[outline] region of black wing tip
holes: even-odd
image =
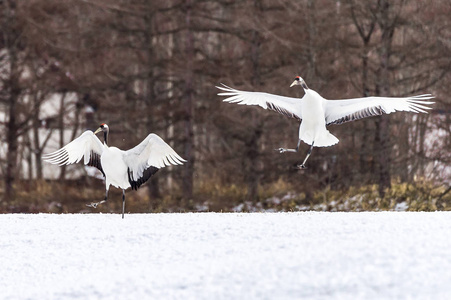
[[[87,165],[90,166],[95,167],[100,170],[104,177],[106,177],[106,176],[103,170],[101,162],[101,156],[97,153],[91,150],[90,159]]]
[[[382,106],[372,106],[374,107],[369,107],[353,113],[345,116],[341,118],[328,123],[325,125],[339,125],[345,123],[354,121],[369,117],[375,116],[379,116],[387,113]]]
[[[302,119],[301,117],[289,111],[270,102],[266,102],[267,109],[270,110],[277,112],[289,118],[293,118],[298,120],[301,121]]]
[[[132,190],[138,190],[139,187],[143,184],[153,175],[159,170],[159,168],[151,166],[144,170],[143,175],[135,180],[133,177],[133,171],[130,170],[130,168],[127,169],[128,177],[129,182]]]

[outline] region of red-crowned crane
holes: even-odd
[[[84,156],[84,164],[98,168],[103,174],[105,178],[106,191],[104,200],[86,205],[95,208],[100,204],[108,200],[108,192],[110,185],[121,188],[123,192],[122,199],[122,218],[124,218],[125,204],[125,190],[130,187],[136,190],[154,174],[161,168],[171,165],[180,165],[187,161],[181,157],[162,139],[158,135],[151,133],[138,145],[131,149],[126,151],[121,150],[116,147],[108,147],[108,140],[109,128],[107,124],[101,124],[99,128],[94,132],[87,130],[80,136],[62,148],[54,152],[44,156],[45,161],[53,164],[64,165],[78,163]],[[95,134],[103,131],[104,137],[104,142],[103,144]]]
[[[369,97],[340,100],[328,100],[324,98],[315,91],[309,88],[303,79],[298,75],[290,86],[301,85],[304,90],[305,94],[302,98],[294,98],[275,95],[267,93],[242,91],[231,88],[223,84],[216,87],[222,91],[218,95],[228,97],[222,101],[244,105],[257,105],[263,108],[278,112],[288,117],[294,118],[301,121],[299,129],[299,139],[296,149],[287,149],[283,148],[275,149],[281,153],[288,152],[298,152],[301,141],[311,145],[303,162],[298,168],[305,169],[305,164],[311,153],[314,147],[327,147],[336,144],[339,140],[326,129],[327,125],[343,123],[377,115],[388,114],[398,111],[420,112],[424,113],[431,108],[424,105],[430,105],[435,102],[426,101],[435,97],[429,94],[407,97]]]

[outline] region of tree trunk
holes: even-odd
[[[26,172],[28,181],[30,182],[33,178],[33,158],[32,160],[33,154],[32,156],[33,151],[33,147],[31,142],[30,133],[28,130],[23,136],[23,147],[22,151],[25,159],[27,163],[27,168]],[[19,156],[18,161],[22,161]]]
[[[308,24],[308,68],[309,74],[312,78],[316,78],[316,51],[315,40],[317,36],[317,27],[315,23],[317,19],[316,18],[316,9],[314,0],[307,0],[307,6],[308,14],[307,12]]]
[[[60,99],[59,120],[59,127],[58,125],[59,131],[59,141],[60,143],[59,148],[63,148],[65,146],[64,135],[65,125],[64,127],[65,109],[65,101],[66,93],[63,92]],[[59,180],[63,180],[65,179],[66,169],[66,165],[62,165],[60,168],[60,173]]]
[[[367,174],[370,170],[370,165],[369,167],[367,156],[368,158],[369,141],[370,143],[369,136],[369,120],[362,120],[363,126],[361,137],[361,144],[359,154],[359,166],[360,174]],[[362,93],[364,97],[369,97],[368,68],[368,53],[367,46],[369,42],[369,38],[364,40],[364,48],[362,56]]]
[[[40,123],[39,117],[40,111],[40,109],[36,109],[33,116],[32,121],[33,124],[32,129],[33,142],[35,163],[36,174],[36,178],[40,181],[43,177],[42,154],[42,150],[39,133]],[[38,100],[34,96],[35,105],[38,105]]]
[[[390,126],[389,117],[386,115],[382,115],[379,121],[379,129],[377,133],[379,137],[378,140],[380,144],[379,147],[378,157],[379,165],[379,194],[382,199],[385,195],[385,190],[391,188],[391,175],[390,171],[391,159],[389,131]]]
[[[381,46],[379,54],[380,58],[380,96],[390,96],[390,88],[389,77],[390,79],[389,63],[391,52],[391,46],[394,30],[394,24],[392,24],[389,18],[390,5],[387,0],[381,1],[379,23],[382,32],[381,41]],[[379,129],[376,133],[379,137],[378,139],[380,144],[378,153],[379,169],[379,194],[382,199],[385,195],[385,191],[389,188],[391,188],[391,175],[390,170],[391,158],[390,127],[390,118],[386,115],[382,115],[379,120]]]
[[[155,101],[156,97],[154,90],[155,81],[154,78],[154,67],[155,61],[154,44],[153,40],[154,38],[154,34],[152,30],[153,14],[153,5],[150,1],[147,5],[147,12],[144,18],[145,22],[146,39],[145,46],[147,50],[146,65],[147,78],[145,80],[146,84],[145,91],[145,102],[149,113],[146,119],[146,128],[148,132],[152,132],[156,126],[153,115],[156,105]],[[160,197],[160,191],[158,182],[159,176],[152,176],[148,184],[148,191],[151,204],[155,201],[155,199]],[[152,205],[149,206],[153,207]]]
[[[354,25],[358,32],[363,44],[362,53],[362,93],[363,97],[369,97],[369,80],[368,76],[370,68],[369,67],[369,53],[370,51],[369,46],[374,30],[376,23],[376,19],[372,16],[369,23],[366,17],[358,18],[357,14],[358,6],[354,1],[347,1],[350,6],[351,15]],[[368,161],[369,146],[370,140],[369,120],[365,119],[361,121],[363,124],[363,128],[361,134],[361,142],[359,154],[359,166],[360,174],[370,174],[371,166]]]
[[[14,184],[16,179],[17,169],[17,161],[19,144],[18,139],[18,133],[19,127],[17,118],[18,114],[18,103],[21,90],[19,83],[20,70],[18,59],[17,41],[19,34],[16,30],[17,23],[15,13],[17,4],[13,1],[5,1],[2,6],[4,13],[3,33],[7,54],[9,58],[9,69],[10,71],[9,78],[5,81],[7,97],[6,103],[8,108],[7,113],[6,136],[7,149],[6,158],[6,167],[4,179],[5,188],[4,201],[7,206],[15,197],[15,193]]]
[[[245,141],[245,154],[246,158],[245,165],[245,176],[247,183],[247,193],[246,200],[254,202],[258,201],[258,188],[260,181],[260,164],[259,141],[262,133],[261,128],[262,125],[257,114],[260,112],[253,110],[249,111],[252,123],[252,130],[251,132]],[[250,57],[252,65],[252,75],[251,82],[253,86],[257,86],[261,85],[260,56],[261,36],[257,30],[253,30],[252,35]],[[254,5],[255,10],[259,12],[261,11],[261,1],[255,0]]]
[[[193,109],[193,77],[194,73],[193,69],[194,51],[192,25],[192,0],[185,0],[186,11],[185,20],[185,24],[187,29],[185,39],[185,54],[186,64],[185,83],[183,104],[185,120],[184,121],[185,149],[185,159],[187,160],[183,182],[183,196],[185,201],[191,200],[193,196],[193,179],[195,158],[194,155],[194,140],[193,117],[194,114]]]
[[[18,139],[17,135],[18,129],[16,121],[17,109],[17,101],[18,93],[14,91],[16,87],[11,87],[11,93],[9,97],[9,103],[8,115],[9,119],[7,123],[6,143],[7,143],[6,167],[5,182],[5,189],[4,200],[6,204],[7,204],[14,200],[15,196],[15,192],[14,185],[16,178],[17,169],[18,145]]]

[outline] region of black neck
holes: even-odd
[[[303,80],[300,82],[302,87],[303,87],[304,90],[308,90],[309,89],[304,80]]]
[[[104,142],[107,146],[108,142],[108,130],[106,130],[102,133],[104,133]]]

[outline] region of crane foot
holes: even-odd
[[[87,207],[97,208],[97,206],[107,201],[103,200],[98,202],[93,202],[89,204],[86,204]]]

